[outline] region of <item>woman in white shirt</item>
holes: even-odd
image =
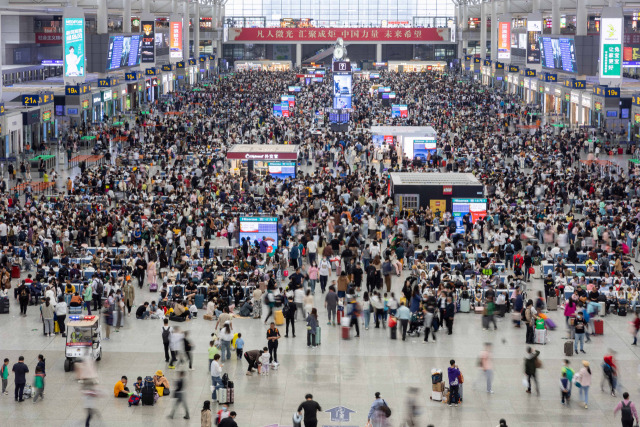
[[[212,362],[210,367],[210,371],[212,382],[212,389],[213,387],[212,395],[212,399],[217,402],[217,390],[222,387],[223,383],[222,382],[222,367],[221,358],[220,354],[215,354]]]

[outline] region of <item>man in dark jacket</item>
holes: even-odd
[[[15,400],[19,402],[24,402],[23,395],[24,389],[26,382],[26,375],[29,371],[28,367],[24,362],[24,356],[19,356],[18,362],[13,365],[12,371],[15,377]]]
[[[292,297],[289,297],[288,301],[284,308],[284,316],[286,320],[286,325],[285,338],[287,338],[289,334],[289,326],[291,325],[292,334],[295,338],[295,320],[297,308],[294,302]]]
[[[236,415],[237,415],[235,411],[231,411],[229,414],[229,417],[222,419],[218,425],[218,427],[238,427],[238,425],[235,421]]]
[[[452,301],[452,297],[448,296],[447,298],[447,302],[445,308],[444,315],[446,324],[448,331],[448,335],[452,335],[452,331],[454,318],[455,309],[454,305]]]

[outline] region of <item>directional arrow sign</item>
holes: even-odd
[[[357,412],[342,406],[338,406],[325,411],[324,412],[330,413],[332,423],[333,422],[346,422],[350,421],[350,414]]]

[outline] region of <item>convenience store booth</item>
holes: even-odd
[[[234,66],[235,71],[288,71],[292,69],[292,61],[283,61],[261,60],[252,60],[250,61],[235,61]]]
[[[418,158],[424,162],[427,158],[429,154],[435,155],[437,148],[437,133],[431,126],[372,126],[371,131],[373,138],[374,146],[376,150],[387,151],[392,149],[396,150],[399,158],[406,158],[410,160]]]
[[[227,158],[230,162],[231,166],[231,173],[245,177],[248,177],[249,173],[261,176],[271,175],[272,177],[280,179],[293,178],[296,176],[298,163],[299,149],[299,145],[261,144],[236,144],[227,151]]]
[[[388,195],[393,198],[395,205],[406,210],[416,210],[421,207],[430,208],[434,215],[438,213],[441,218],[444,212],[452,212],[460,231],[464,214],[470,214],[474,223],[480,218],[486,216],[487,200],[484,196],[484,187],[472,173],[458,173],[400,172],[390,174],[390,179],[388,187]]]

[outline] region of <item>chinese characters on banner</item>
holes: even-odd
[[[449,41],[450,28],[404,28],[400,29],[378,28],[301,28],[288,29],[284,28],[229,28],[229,41],[334,41],[339,37],[347,41],[384,41],[391,42],[395,41],[410,42],[443,41]]]
[[[600,77],[609,77],[620,78],[622,69],[622,44],[623,40],[622,19],[618,18],[601,18],[601,39],[600,62],[601,66],[600,73]]]
[[[175,21],[170,23],[170,59],[183,59],[182,50],[182,21]]]
[[[84,18],[64,18],[63,22],[64,28],[64,77],[82,77],[86,74],[84,65],[85,61],[84,52],[85,47],[84,32]]]
[[[499,33],[498,36],[498,59],[510,59],[510,22],[500,22],[498,28]]]
[[[36,43],[43,44],[62,44],[62,33],[35,33],[35,37]]]

